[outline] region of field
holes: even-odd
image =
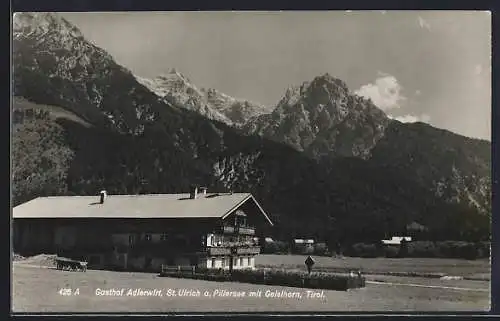
[[[63,108],[57,106],[38,104],[29,101],[22,97],[17,97],[17,96],[13,98],[13,103],[16,109],[26,109],[41,110],[48,111],[52,117],[52,118],[57,119],[67,119],[73,121],[82,125],[90,128],[91,124],[75,114]]]
[[[396,311],[487,311],[490,307],[489,281],[461,280],[444,280],[432,278],[406,277],[379,275],[367,275],[367,288],[346,291],[324,291],[324,296],[319,298],[307,298],[306,289],[235,283],[224,283],[159,277],[155,274],[100,271],[75,272],[61,271],[16,261],[13,266],[12,285],[12,304],[13,312],[206,312],[258,312],[329,311],[333,312],[350,311],[369,311],[373,312]],[[125,289],[124,294],[130,289],[159,289],[163,296],[151,297],[97,295],[96,289]],[[489,262],[474,262],[460,261],[462,271],[467,271],[471,274],[484,273]],[[366,266],[396,270],[405,268],[412,269],[410,263],[403,261],[391,264],[363,261]],[[205,298],[203,294],[207,290],[211,295],[217,289],[231,291],[246,291],[247,297],[210,296]],[[438,261],[424,260],[413,264],[413,269],[419,270],[438,271]],[[301,298],[279,298],[265,297],[268,290],[296,292],[300,293]],[[178,291],[179,289],[200,290],[200,296],[167,296],[169,289]],[[295,264],[299,257],[283,256],[281,262]],[[79,290],[79,295],[63,295],[58,291],[65,289]],[[281,259],[263,255],[257,263],[262,264],[267,261]],[[249,292],[261,290],[262,297],[248,297]],[[445,270],[456,272],[449,264],[444,259],[443,264]],[[322,258],[315,258],[318,265],[328,263]],[[353,259],[350,264],[362,263]]]
[[[338,258],[313,256],[315,263],[314,268],[327,271],[332,271],[350,269],[360,269],[366,274],[382,274],[393,273],[402,275],[412,273],[424,275],[436,275],[461,276],[467,278],[482,280],[490,280],[491,272],[490,260],[473,260],[430,258],[397,258],[393,259],[389,258],[356,258],[352,257]],[[305,269],[304,261],[306,257],[305,255],[259,255],[256,259],[256,266],[292,269]]]

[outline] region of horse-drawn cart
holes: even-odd
[[[57,259],[56,257],[56,265],[58,270],[81,271],[86,273],[87,267],[87,262],[83,261],[80,261],[67,258],[58,257]]]

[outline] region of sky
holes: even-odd
[[[232,96],[257,102],[273,108],[289,86],[299,85],[325,73],[344,80],[352,92],[369,98],[391,117],[406,122],[422,121],[466,136],[491,140],[491,16],[489,12],[473,11],[347,11],[227,12],[162,12],[62,13],[63,17],[77,26],[90,41],[109,52],[117,61],[141,77],[155,77],[174,68],[186,76],[198,87],[213,88]]]

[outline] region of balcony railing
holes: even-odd
[[[222,232],[225,233],[231,234],[235,232],[235,228],[232,226],[228,226],[226,225],[222,227]]]
[[[255,233],[255,229],[252,227],[245,227],[241,226],[236,229],[236,233],[247,235],[254,235]]]
[[[219,246],[224,247],[248,247],[257,245],[256,242],[252,241],[245,241],[231,242],[227,241],[219,245]]]
[[[245,247],[237,248],[237,254],[259,254],[260,252],[260,247],[254,246],[252,247]]]
[[[208,247],[207,249],[207,253],[210,255],[230,255],[231,253],[231,249],[228,247]]]
[[[246,244],[235,245],[235,243],[232,244],[225,244],[220,246],[214,247],[207,247],[206,251],[208,255],[229,255],[233,254],[234,255],[239,254],[243,255],[244,254],[260,254],[260,247]]]
[[[235,233],[236,234],[251,235],[255,235],[255,229],[254,227],[246,226],[235,226],[237,227],[225,225],[222,228],[222,232],[226,234],[231,234]]]

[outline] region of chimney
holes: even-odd
[[[203,197],[206,197],[207,193],[207,187],[200,187],[201,195],[202,193]]]
[[[100,204],[103,204],[107,195],[106,191],[104,190],[103,189],[100,193]]]
[[[193,187],[191,192],[190,194],[190,198],[192,199],[196,199],[198,195],[198,189],[197,187]]]

